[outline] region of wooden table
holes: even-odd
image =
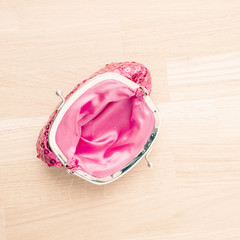
[[[98,240],[239,240],[240,236],[240,0],[198,1],[194,0],[168,1],[141,0],[137,1],[86,1],[27,0],[19,1],[4,0],[0,4],[0,91],[1,99],[0,132],[1,137],[0,152],[0,240]],[[153,80],[152,98],[159,108],[162,116],[162,126],[159,137],[149,158],[155,164],[153,169],[147,168],[145,160],[140,162],[133,170],[117,181],[105,186],[97,186],[67,174],[64,169],[49,168],[36,157],[35,143],[40,129],[59,100],[55,95],[55,90],[62,89],[66,94],[78,83],[107,63],[132,60],[143,63],[150,69]]]

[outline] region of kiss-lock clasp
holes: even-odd
[[[65,102],[65,99],[62,94],[62,90],[57,90],[56,93],[56,95],[60,97],[62,101],[57,110],[60,110],[63,106]]]
[[[147,161],[149,169],[150,168],[154,167],[153,166],[153,163],[149,161],[148,156],[152,149],[151,149],[146,153],[145,158],[146,162]]]

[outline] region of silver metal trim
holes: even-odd
[[[62,163],[65,168],[67,165],[67,159],[59,148],[55,140],[56,133],[58,126],[62,119],[64,115],[71,105],[85,92],[96,84],[108,79],[111,79],[119,81],[128,86],[134,89],[142,88],[145,93],[143,97],[148,106],[151,110],[154,116],[155,120],[154,127],[152,132],[149,138],[140,153],[120,170],[111,175],[104,178],[97,178],[90,175],[80,170],[76,171],[73,173],[67,168],[67,173],[76,175],[92,183],[100,185],[109,183],[117,179],[122,176],[127,172],[134,166],[145,156],[147,161],[147,155],[150,151],[150,148],[154,142],[158,134],[161,123],[159,112],[156,106],[152,101],[145,89],[136,83],[121,75],[117,73],[103,73],[91,79],[84,84],[75,91],[66,101],[62,96],[62,92],[60,90],[57,95],[61,97],[62,101],[61,105],[59,106],[58,111],[51,125],[49,132],[48,138],[49,144],[52,150],[57,157]],[[149,166],[153,166],[152,165],[149,161]]]

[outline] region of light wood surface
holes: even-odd
[[[21,1],[3,0],[0,3],[0,84],[1,105],[0,124],[0,240],[93,240],[97,239],[118,240],[240,240],[240,0],[211,0],[122,1],[104,0],[100,1],[26,0]],[[67,93],[78,83],[109,62],[133,61],[144,63],[150,70],[153,80],[152,98],[159,108],[162,116],[162,126],[159,137],[150,156],[155,167],[149,170],[143,160],[133,170],[115,182],[102,186],[97,186],[65,173],[64,169],[49,168],[36,157],[35,144],[40,129],[59,100],[55,95],[55,90],[60,89]]]

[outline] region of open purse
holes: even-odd
[[[144,157],[145,157],[150,167],[151,164],[146,157],[158,133],[160,125],[160,118],[157,108],[150,98],[151,86],[151,77],[149,71],[141,64],[133,62],[122,62],[109,64],[79,84],[64,98],[60,90],[57,91],[57,95],[60,96],[62,101],[50,117],[48,122],[41,130],[37,143],[37,152],[39,157],[50,166],[65,167],[68,173],[76,175],[90,182],[97,184],[105,184],[117,179],[129,170]]]

